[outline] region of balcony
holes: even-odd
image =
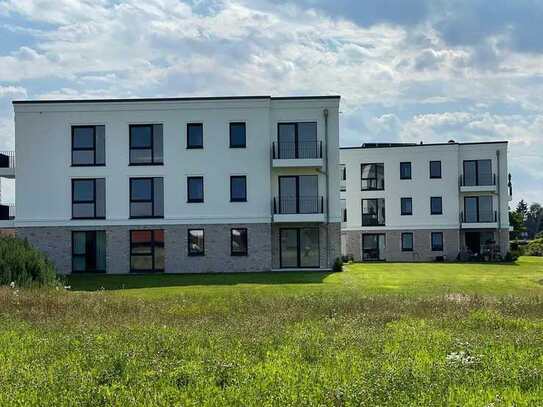
[[[11,204],[0,204],[0,229],[7,228],[13,228],[15,225],[15,205]]]
[[[493,228],[497,228],[497,211],[485,212],[474,213],[472,214],[461,211],[460,214],[460,221],[462,229],[474,229]]]
[[[273,167],[323,167],[322,142],[320,141],[308,141],[306,142],[272,142],[272,163]]]
[[[324,198],[321,196],[301,196],[297,198],[287,198],[281,197],[277,198],[273,198],[273,222],[325,222],[324,207]]]
[[[488,174],[484,176],[477,177],[476,180],[471,179],[466,179],[465,174],[459,176],[459,182],[460,192],[497,192],[496,181],[496,174]]]
[[[15,165],[16,164],[15,157],[15,151],[0,151],[0,177],[15,179]]]

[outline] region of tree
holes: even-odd
[[[526,228],[524,224],[524,219],[522,213],[521,213],[517,211],[509,211],[509,224],[513,227],[513,231],[510,234],[511,239],[519,239],[521,234],[521,233],[526,231]]]
[[[542,230],[543,226],[543,208],[539,203],[534,203],[530,205],[526,218],[525,223],[529,238],[534,238],[537,233]]]
[[[516,212],[522,215],[523,223],[526,219],[528,214],[529,208],[528,210],[528,206],[524,200],[523,199],[517,204],[516,211]]]

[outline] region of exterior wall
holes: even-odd
[[[269,271],[271,267],[271,224],[265,224],[227,224],[211,225],[207,224],[175,225],[162,226],[158,225],[148,225],[135,227],[127,226],[115,226],[88,228],[53,227],[21,228],[17,229],[17,235],[28,240],[34,246],[45,253],[54,263],[59,273],[66,274],[71,273],[72,231],[77,230],[106,230],[106,269],[108,274],[125,274],[130,272],[130,230],[153,229],[163,229],[165,233],[165,273],[207,273],[230,272],[254,272]],[[231,256],[231,248],[230,233],[231,228],[248,228],[248,256]],[[205,256],[188,256],[187,229],[196,229],[200,228],[205,230]]]

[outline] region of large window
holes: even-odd
[[[431,247],[432,251],[443,251],[443,233],[441,232],[432,232],[431,235]]]
[[[162,218],[164,215],[164,198],[163,177],[152,177],[148,178],[130,178],[130,218]]]
[[[130,233],[130,266],[131,272],[160,272],[164,271],[165,264],[164,243],[164,230],[132,230]]]
[[[205,256],[204,235],[204,229],[188,229],[188,256]]]
[[[229,130],[229,136],[230,148],[246,148],[246,122],[237,122],[235,123],[230,123]]]
[[[464,197],[464,217],[463,221],[467,223],[475,223],[480,222],[487,223],[496,222],[496,216],[493,209],[493,196],[475,196],[473,197]]]
[[[413,251],[413,233],[411,232],[405,232],[401,234],[401,247],[402,251]]]
[[[372,164],[361,164],[361,188],[364,192],[364,190],[384,190],[384,163],[374,163]]]
[[[494,179],[492,171],[492,163],[490,159],[483,160],[465,160],[463,163],[463,186],[486,186],[494,184]]]
[[[412,215],[412,198],[410,197],[402,197],[401,200],[401,215]]]
[[[381,198],[379,199],[362,199],[362,226],[385,226],[385,200]]]
[[[280,264],[281,268],[318,268],[320,264],[319,232],[318,228],[286,228],[280,230]]]
[[[442,178],[442,172],[441,161],[430,161],[429,164],[429,175],[431,179],[437,179]]]
[[[430,200],[431,214],[434,215],[440,215],[443,213],[442,206],[442,197],[431,197]]]
[[[231,256],[247,256],[248,252],[248,247],[247,228],[235,228],[231,230]]]
[[[400,165],[400,179],[404,180],[407,179],[411,179],[412,177],[412,173],[411,162],[401,162]]]
[[[130,165],[163,165],[163,124],[146,124],[144,125],[129,125],[130,137]]]
[[[314,175],[306,175],[302,176],[279,176],[279,201],[274,204],[274,209],[275,213],[285,214],[306,213],[322,213],[323,207],[322,199],[318,194],[318,176]]]
[[[106,272],[106,236],[105,231],[72,231],[72,272]]]
[[[386,240],[384,234],[362,234],[362,257],[363,261],[372,261],[385,260]]]
[[[72,166],[101,166],[105,165],[105,126],[102,125],[98,126],[72,126],[71,130],[72,142]]]
[[[204,178],[201,176],[195,176],[191,177],[187,177],[187,202],[192,203],[200,203],[204,202]]]
[[[96,179],[72,179],[72,219],[105,219],[105,178],[98,178]]]
[[[301,122],[297,123],[278,123],[278,145],[277,158],[282,159],[301,159],[322,158],[320,146],[317,142],[317,122]]]
[[[187,123],[187,149],[203,149],[203,123]]]
[[[247,200],[246,176],[230,176],[230,189],[231,199],[230,197],[231,202],[246,202]]]

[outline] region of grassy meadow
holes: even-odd
[[[543,259],[526,257],[513,264],[350,264],[343,273],[282,273],[215,275],[98,276],[71,276],[66,282],[70,290],[23,290],[0,287],[0,405],[12,406],[47,405],[257,406],[543,406]]]

